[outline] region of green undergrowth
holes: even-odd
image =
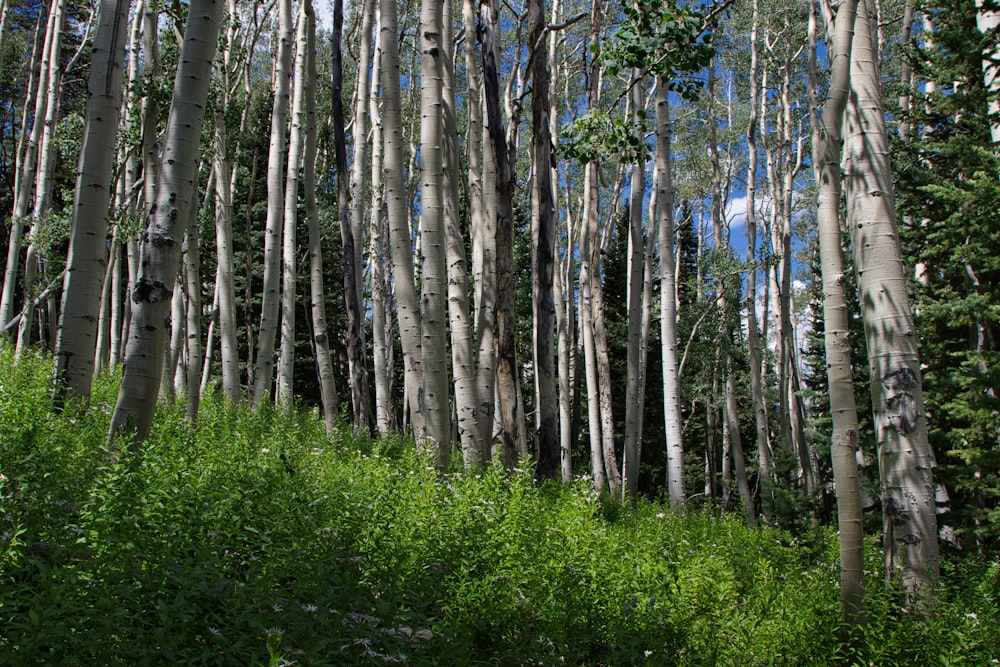
[[[869,594],[870,622],[859,649],[848,651],[840,641],[835,536],[826,530],[798,540],[779,530],[748,531],[739,521],[698,513],[675,515],[659,503],[643,502],[634,510],[595,496],[588,483],[535,485],[527,473],[508,475],[494,467],[478,475],[455,473],[442,477],[402,439],[357,439],[346,430],[327,437],[316,413],[302,410],[287,418],[267,408],[256,412],[208,397],[196,426],[184,422],[182,408],[162,407],[142,457],[110,461],[104,439],[115,394],[115,379],[99,379],[89,411],[72,406],[53,414],[46,391],[50,360],[30,355],[15,365],[8,351],[0,352],[0,664],[411,665],[594,665],[989,664],[1000,656],[997,607],[1000,568],[979,562],[947,565],[945,599],[934,618],[925,622],[902,613],[881,593]],[[877,554],[870,548],[871,588],[878,589]]]

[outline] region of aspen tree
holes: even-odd
[[[368,426],[368,407],[367,384],[362,333],[362,311],[360,299],[360,287],[357,283],[359,261],[356,257],[361,239],[355,237],[351,219],[349,176],[347,169],[347,157],[342,84],[343,76],[341,46],[343,23],[343,9],[342,0],[334,0],[332,46],[333,51],[332,76],[332,115],[336,160],[338,195],[338,212],[343,252],[343,272],[347,325],[345,333],[348,355],[349,383],[354,427],[359,430]]]
[[[85,123],[72,217],[70,243],[64,282],[61,318],[55,356],[55,376],[58,398],[65,389],[84,400],[89,398],[94,369],[97,329],[94,313],[99,311],[107,261],[106,241],[112,165],[121,104],[121,92],[129,3],[125,0],[103,0],[100,5],[89,76]]]
[[[488,129],[484,121],[482,110],[485,92],[480,83],[479,62],[476,57],[475,41],[470,38],[476,34],[476,0],[463,0],[463,27],[467,37],[464,44],[464,55],[466,75],[466,101],[468,124],[466,144],[467,150],[467,177],[472,255],[471,262],[473,285],[473,307],[476,342],[475,353],[477,370],[475,391],[478,404],[476,410],[480,451],[476,458],[487,464],[490,460],[495,411],[496,365],[495,330],[496,275],[495,268],[495,166]]]
[[[157,193],[143,238],[141,269],[132,297],[134,312],[125,357],[125,369],[109,432],[110,441],[123,434],[132,438],[132,447],[137,449],[150,432],[162,368],[166,335],[165,322],[180,264],[180,247],[178,240],[194,197],[202,126],[217,43],[218,30],[224,4],[217,0],[191,0],[164,141],[164,156]]]
[[[298,219],[299,179],[305,118],[304,91],[307,74],[306,60],[309,47],[306,13],[300,9],[297,19],[296,30],[296,42],[290,122],[284,189],[281,277],[281,324],[277,379],[277,402],[283,411],[290,412],[293,401],[296,303],[296,236]]]
[[[498,53],[499,49],[499,6],[497,0],[480,0],[479,10],[480,16],[478,32],[482,56],[488,128],[496,173],[495,187],[496,217],[496,291],[495,314],[497,361],[497,390],[502,436],[502,456],[505,467],[513,468],[517,461],[519,444],[522,440],[518,416],[518,381],[514,340],[513,265],[513,214],[512,197],[515,180],[513,152],[501,121]],[[516,136],[517,117],[511,117],[510,136]]]
[[[379,103],[383,32],[381,28],[381,14],[376,4],[375,37],[375,47],[372,65],[372,85],[368,101],[370,117],[372,121],[371,200],[369,241],[370,248],[372,323],[373,377],[375,388],[375,424],[380,434],[386,435],[390,431],[394,410],[390,393],[389,368],[392,347],[391,338],[391,283],[385,256],[386,220],[384,205],[382,173],[383,169],[383,126]]]
[[[255,377],[252,399],[254,407],[270,399],[274,372],[275,342],[277,337],[279,306],[279,287],[281,272],[281,254],[284,217],[284,188],[285,174],[283,157],[285,149],[285,137],[289,104],[292,69],[293,29],[291,0],[278,0],[278,22],[275,34],[277,41],[277,54],[274,71],[274,98],[272,108],[267,174],[267,211],[265,227],[264,274],[260,324],[257,345]]]
[[[380,40],[382,47],[382,69],[381,76],[383,107],[383,171],[397,312],[397,321],[403,357],[404,392],[407,400],[407,414],[413,433],[420,435],[424,430],[424,408],[421,357],[420,316],[415,288],[412,240],[408,212],[406,186],[403,167],[403,126],[401,112],[397,10],[394,0],[380,0],[381,15]]]
[[[887,579],[899,581],[909,603],[925,611],[935,597],[939,570],[939,557],[933,469],[936,464],[928,439],[915,330],[896,225],[887,136],[881,99],[880,70],[876,42],[875,3],[871,0],[859,0],[851,53],[850,93],[845,124],[845,156],[849,228],[851,235],[871,373],[871,389],[883,498],[883,533]]]
[[[304,85],[306,117],[303,180],[304,200],[309,232],[309,267],[313,345],[315,354],[326,432],[332,432],[338,419],[339,407],[325,304],[325,292],[321,235],[316,197],[316,177],[315,170],[317,146],[316,90],[317,84],[316,45],[316,19],[311,0],[305,0],[302,9],[306,14],[309,47],[306,51],[306,75]]]
[[[748,159],[746,183],[747,277],[747,340],[750,362],[752,400],[754,409],[758,457],[758,477],[762,500],[762,513],[766,520],[770,517],[772,494],[768,487],[773,481],[771,459],[770,433],[764,396],[762,373],[761,342],[757,316],[757,273],[756,258],[757,236],[757,213],[756,180],[758,165],[758,151],[757,136],[759,119],[758,112],[758,101],[760,89],[758,36],[759,30],[759,2],[754,0],[750,41],[751,57],[749,79],[749,116],[747,130]]]
[[[819,189],[817,217],[823,291],[824,335],[827,375],[833,430],[831,441],[831,454],[836,494],[841,573],[841,620],[853,627],[864,622],[863,599],[863,519],[857,461],[858,435],[858,419],[853,386],[851,342],[849,338],[850,314],[846,297],[841,239],[840,206],[842,186],[841,164],[843,118],[850,88],[851,56],[857,0],[849,0],[838,7],[835,14],[827,8],[827,55],[830,65],[830,84],[820,120],[815,81],[815,36],[816,10],[814,5],[810,14],[811,47],[810,94],[812,107],[813,159]]]
[[[552,146],[549,93],[550,76],[548,44],[545,38],[545,0],[531,0],[528,5],[529,60],[531,69],[532,95],[533,169],[533,209],[536,213],[537,239],[535,246],[534,298],[535,322],[535,374],[537,386],[537,477],[542,478],[557,478],[560,470],[560,454],[555,369],[554,330],[553,319],[556,307],[553,298],[553,286],[556,252],[556,220],[551,178]]]

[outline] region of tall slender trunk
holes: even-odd
[[[663,77],[658,77],[656,87],[656,125],[657,129],[656,180],[654,186],[657,191],[660,258],[661,358],[664,401],[664,420],[667,455],[667,481],[670,506],[675,508],[684,504],[686,497],[684,479],[683,458],[684,454],[679,370],[678,361],[677,299],[675,255],[673,226],[674,210],[671,150],[671,124],[669,108],[669,82]]]
[[[270,399],[274,373],[275,349],[278,327],[282,237],[284,220],[285,173],[283,157],[286,145],[285,138],[289,105],[292,66],[293,30],[291,0],[278,0],[277,55],[274,72],[274,96],[272,108],[267,173],[267,209],[265,235],[263,288],[260,324],[256,357],[255,380],[251,403],[256,406]]]
[[[723,322],[720,340],[721,360],[721,371],[725,374],[724,389],[725,395],[724,416],[725,422],[724,439],[732,456],[732,464],[748,525],[756,529],[757,521],[745,467],[744,452],[740,430],[735,381],[733,375],[730,350],[732,331],[729,323],[730,315],[730,304],[725,291],[727,278],[722,278],[717,299]],[[714,62],[710,64],[707,91],[709,118],[709,148],[712,167],[712,209],[713,239],[716,252],[731,254],[722,216],[723,204],[723,190],[721,168],[717,137],[714,89]],[[730,458],[723,453],[723,479],[727,479],[726,473]],[[726,482],[723,487],[728,490],[729,486]]]
[[[199,156],[200,139],[223,5],[212,0],[191,0],[164,142],[164,160],[157,189],[157,198],[152,208],[142,246],[143,259],[137,284],[132,296],[134,312],[125,358],[125,369],[109,432],[110,441],[121,435],[131,436],[133,449],[138,449],[150,431],[163,362],[166,329],[164,325],[180,263],[180,236],[193,202]]]
[[[496,295],[495,310],[497,373],[502,442],[503,462],[509,468],[513,468],[518,459],[518,444],[521,440],[520,425],[517,417],[518,409],[517,387],[518,383],[514,340],[513,229],[513,210],[512,199],[515,182],[513,151],[508,145],[500,112],[499,64],[497,60],[499,48],[499,5],[497,0],[480,0],[480,19],[478,33],[482,54],[488,126],[496,173]],[[518,118],[512,115],[510,133],[515,138]]]
[[[316,89],[317,85],[316,42],[316,19],[311,0],[305,0],[303,10],[306,14],[307,40],[310,46],[306,52],[306,70],[304,88],[306,118],[303,179],[304,202],[308,226],[309,245],[310,309],[312,328],[313,345],[322,401],[325,426],[328,433],[334,430],[339,414],[339,408],[325,305],[325,293],[322,243],[316,195],[316,176],[315,169],[317,149]]]
[[[343,26],[343,0],[334,0],[334,26],[332,36],[332,115],[336,160],[338,195],[338,212],[343,252],[343,275],[347,325],[345,333],[348,354],[349,382],[354,427],[360,430],[368,428],[368,404],[367,381],[362,334],[362,311],[360,297],[360,287],[357,282],[359,273],[360,257],[357,244],[361,242],[361,238],[355,238],[354,228],[351,221],[350,178],[347,168],[346,137],[343,107],[343,72],[341,46]]]
[[[841,619],[847,625],[856,626],[864,623],[863,520],[857,460],[858,442],[858,418],[853,385],[852,362],[852,346],[849,335],[850,314],[846,297],[841,235],[840,206],[842,190],[841,157],[843,140],[842,133],[844,114],[850,88],[850,65],[857,0],[850,0],[839,7],[834,22],[826,26],[830,83],[820,122],[819,107],[816,97],[816,73],[814,36],[810,58],[810,100],[812,108],[810,117],[813,135],[813,158],[819,190],[817,215],[820,262],[823,290],[824,336],[828,389],[833,426],[831,453],[836,495],[841,572]],[[811,34],[815,34],[816,10],[814,6],[810,16]]]
[[[100,310],[107,262],[107,232],[111,185],[111,174],[120,112],[123,65],[128,26],[129,3],[124,0],[104,0],[101,4],[90,69],[84,131],[71,225],[70,245],[63,288],[62,312],[56,348],[54,372],[59,396],[65,390],[84,400],[89,398],[93,376],[98,324],[93,315]]]
[[[375,424],[380,434],[386,435],[392,427],[394,410],[390,386],[389,362],[392,349],[391,333],[391,313],[389,293],[390,284],[388,268],[385,259],[386,219],[383,192],[383,123],[379,107],[382,53],[384,33],[379,27],[376,32],[375,51],[372,67],[373,84],[368,101],[372,123],[372,140],[371,180],[372,200],[370,214],[370,253],[372,321],[373,379],[375,387]],[[381,26],[381,12],[377,11],[376,26]]]
[[[422,258],[421,283],[421,317],[423,388],[426,411],[425,435],[429,446],[435,446],[438,468],[446,471],[450,452],[450,413],[447,364],[447,267],[444,226],[444,197],[443,81],[443,70],[448,47],[443,44],[442,0],[423,0],[420,19],[421,47],[421,113],[420,158],[421,181],[420,230]]]
[[[759,3],[754,0],[753,11],[753,26],[751,32],[751,60],[749,80],[750,89],[749,102],[749,118],[747,130],[748,162],[746,187],[747,273],[747,322],[752,398],[754,408],[758,457],[758,484],[760,489],[762,513],[766,520],[770,518],[773,503],[771,450],[767,412],[763,389],[761,343],[757,317],[757,270],[756,257],[757,235],[756,190],[756,175],[758,163],[757,133],[758,129],[759,63],[758,45]]]
[[[534,299],[535,321],[535,373],[537,385],[537,476],[542,479],[557,478],[560,468],[560,453],[554,360],[555,352],[553,344],[555,305],[553,298],[553,285],[555,264],[556,222],[551,178],[552,146],[549,112],[549,87],[550,79],[548,46],[544,32],[546,25],[544,0],[532,0],[528,7],[528,20],[532,89],[533,167],[533,198],[536,204],[537,243],[535,247]]]
[[[422,388],[423,384],[421,358],[420,319],[415,286],[411,228],[409,224],[408,205],[403,159],[403,127],[401,109],[397,11],[395,0],[380,0],[381,14],[382,75],[383,123],[384,131],[383,170],[397,311],[397,320],[403,356],[404,391],[407,402],[409,424],[415,434],[423,434],[425,414]]]
[[[213,159],[216,176],[215,226],[216,230],[217,271],[216,290],[217,295],[223,396],[234,403],[240,400],[242,393],[239,366],[239,354],[237,336],[236,303],[234,275],[234,260],[232,222],[233,205],[231,184],[233,168],[229,159],[228,136],[225,120],[226,95],[223,91],[214,118],[215,130]]]
[[[494,395],[496,384],[495,316],[496,286],[495,257],[495,194],[496,166],[491,147],[488,127],[484,126],[482,111],[484,91],[480,83],[479,66],[473,41],[467,37],[476,34],[475,18],[477,6],[475,0],[463,0],[463,24],[466,37],[464,51],[467,86],[466,92],[468,121],[467,152],[467,181],[472,249],[473,307],[476,342],[476,383],[478,438],[481,449],[478,456],[483,462],[490,462],[495,408]]]
[[[873,0],[859,1],[851,54],[851,92],[847,108],[845,152],[848,205],[848,226],[851,231],[869,358],[873,412],[882,481],[886,577],[900,580],[909,602],[919,609],[927,608],[936,596],[939,571],[933,468],[936,464],[928,439],[913,316],[909,303],[895,216],[887,137],[882,106],[878,55],[875,49],[876,20]]]
[[[290,412],[294,396],[294,380],[297,256],[296,242],[298,221],[299,180],[305,119],[304,98],[307,52],[311,46],[308,42],[307,20],[304,11],[300,10],[297,19],[292,96],[284,189],[281,276],[281,314],[280,337],[277,378],[277,402],[283,411]]]
[[[645,164],[637,161],[632,167],[630,185],[627,298],[628,328],[626,404],[623,488],[627,497],[633,502],[637,501],[641,420],[640,397],[643,392],[644,378],[641,367],[642,341],[642,312],[644,260],[643,203],[645,192]],[[645,140],[640,124],[641,115],[644,114],[642,85],[643,73],[641,69],[635,69],[632,74],[633,84],[631,97],[633,129],[637,141],[641,144]]]

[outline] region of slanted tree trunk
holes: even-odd
[[[895,215],[886,130],[882,105],[878,54],[875,50],[877,24],[873,0],[859,0],[851,53],[850,95],[847,108],[845,151],[849,228],[851,235],[870,366],[873,412],[883,493],[884,539],[887,579],[899,581],[910,605],[926,610],[936,596],[939,571],[933,469],[935,462],[928,438],[921,383],[921,373],[912,312],[909,303]]]
[[[252,403],[255,407],[270,399],[274,373],[275,345],[278,329],[279,291],[284,210],[284,186],[285,174],[283,157],[285,149],[285,138],[289,105],[292,62],[293,30],[291,0],[278,0],[277,55],[274,72],[274,97],[272,109],[267,175],[267,208],[265,234],[263,290]]]
[[[165,322],[180,263],[180,237],[195,194],[200,140],[223,4],[212,0],[191,0],[164,141],[164,156],[156,200],[151,211],[143,241],[141,269],[132,297],[134,312],[125,358],[125,369],[109,432],[111,442],[120,435],[131,436],[132,449],[138,449],[150,431],[162,371],[166,334]]]
[[[111,186],[111,176],[120,111],[124,54],[127,35],[129,3],[124,0],[103,0],[100,6],[89,76],[85,123],[72,217],[70,243],[64,280],[60,327],[57,342],[54,368],[58,398],[65,390],[84,400],[89,399],[94,370],[97,324],[94,314],[100,310],[107,259],[107,225]]]
[[[24,224],[31,198],[31,191],[38,154],[38,142],[41,136],[46,97],[38,92],[46,89],[49,74],[48,55],[52,33],[52,17],[45,10],[44,4],[38,14],[38,23],[35,30],[35,41],[29,65],[28,95],[25,99],[21,122],[21,135],[18,140],[14,172],[14,207],[11,213],[10,235],[7,244],[7,261],[4,271],[2,296],[0,296],[0,326],[6,329],[14,316],[14,300],[21,257],[21,244],[24,234]],[[29,109],[33,110],[29,124]]]
[[[834,18],[831,13],[827,27],[827,56],[830,63],[830,84],[820,121],[818,101],[816,95],[815,36],[811,40],[810,99],[812,107],[813,157],[818,187],[818,237],[823,290],[824,334],[828,389],[833,426],[831,453],[836,495],[841,571],[841,619],[846,625],[855,627],[864,623],[863,520],[857,461],[858,435],[858,419],[853,386],[852,361],[852,345],[849,336],[850,313],[846,299],[840,224],[842,125],[850,87],[851,56],[857,0],[850,0],[840,5]],[[813,7],[810,17],[811,36],[815,34],[816,11]]]

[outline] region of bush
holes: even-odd
[[[988,664],[997,658],[1000,565],[984,561],[951,563],[940,609],[930,621],[903,615],[880,590],[876,548],[870,548],[869,623],[861,648],[852,652],[838,642],[838,571],[835,535],[823,530],[801,540],[779,530],[748,531],[738,520],[701,513],[677,514],[651,501],[632,510],[595,496],[589,483],[536,485],[527,471],[509,475],[498,467],[443,477],[403,439],[357,440],[346,431],[327,436],[317,416],[304,412],[286,416],[206,397],[197,425],[184,421],[182,407],[162,406],[142,457],[109,462],[104,441],[117,386],[114,377],[99,380],[88,410],[72,405],[57,415],[50,410],[47,388],[50,360],[30,354],[15,364],[8,350],[0,354],[0,664],[104,664],[329,665],[395,663],[416,665],[631,664],[698,665],[845,664]]]

